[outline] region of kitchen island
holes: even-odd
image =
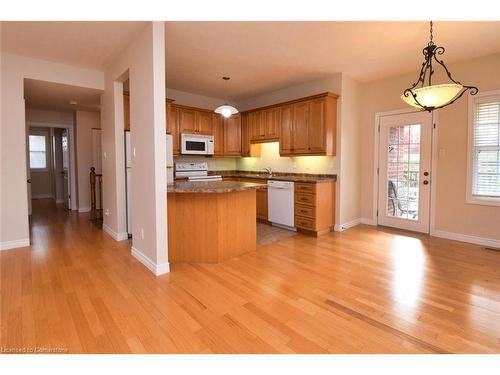
[[[169,262],[173,264],[182,262],[205,263],[218,263],[248,252],[254,251],[256,247],[256,189],[262,188],[263,184],[233,181],[215,181],[193,182],[181,181],[167,186],[168,236],[168,248]]]

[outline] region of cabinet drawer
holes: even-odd
[[[316,207],[302,205],[300,204],[296,204],[295,207],[295,215],[302,216],[313,219],[316,217],[315,208]]]
[[[315,194],[316,192],[316,184],[308,183],[296,183],[295,186],[295,191],[300,192],[304,192],[312,194]]]
[[[311,230],[315,230],[316,228],[316,224],[314,219],[307,218],[298,216],[296,216],[295,219],[295,223],[296,227]]]
[[[301,204],[311,205],[314,206],[315,204],[316,199],[315,195],[307,193],[297,192],[295,194],[295,202]]]

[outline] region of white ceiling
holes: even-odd
[[[168,87],[206,95],[237,100],[311,80],[322,78],[337,72],[343,72],[355,79],[368,81],[418,70],[423,60],[422,49],[427,44],[429,35],[428,22],[166,22],[166,78]],[[446,48],[445,62],[450,63],[485,55],[500,52],[500,22],[434,22],[434,42]],[[228,83],[220,78],[225,75],[232,76]]]
[[[366,81],[414,71],[420,67],[422,60],[421,50],[428,42],[428,22],[333,22],[166,22],[166,75],[168,87],[199,94],[223,98],[236,101],[266,92],[315,79],[319,79],[338,72],[344,72],[355,79]],[[2,22],[2,50],[13,53],[72,65],[103,70],[144,26],[146,22]],[[435,22],[434,41],[446,48],[445,61],[451,63],[471,58],[500,52],[500,22]],[[226,74],[232,77],[228,83],[220,78]]]
[[[80,110],[98,112],[100,109],[100,101],[101,91],[99,90],[74,86],[66,85],[50,82],[28,79],[24,79],[24,95],[27,108],[66,111],[71,111]],[[77,101],[76,105],[69,104],[72,100]]]
[[[10,22],[2,21],[2,50],[15,54],[82,67],[103,70],[115,56],[126,47],[132,37],[145,26],[146,22],[44,22]]]

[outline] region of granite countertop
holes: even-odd
[[[210,171],[208,175],[221,175],[225,177],[245,178],[262,179],[263,181],[272,180],[290,181],[294,182],[315,183],[325,182],[332,181],[336,181],[337,177],[336,175],[318,174],[309,174],[289,173],[275,172],[271,175],[264,173],[253,172],[245,171]]]
[[[171,184],[167,185],[167,193],[223,193],[257,189],[265,187],[267,186],[264,184],[253,183],[234,181],[198,181],[194,182],[182,181],[178,181]]]

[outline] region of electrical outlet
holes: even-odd
[[[109,209],[105,209],[105,215],[108,216],[109,216],[110,212]]]
[[[141,239],[144,240],[144,230],[145,229],[141,228]]]

